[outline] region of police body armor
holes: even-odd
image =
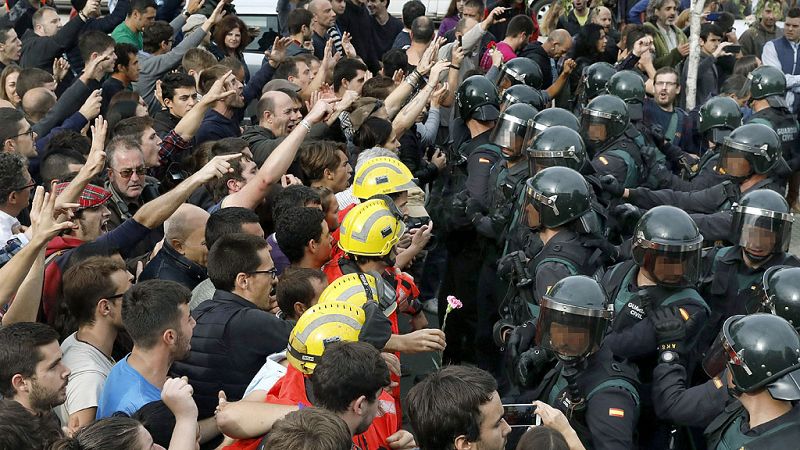
[[[771,428],[764,433],[757,436],[746,436],[741,431],[742,423],[745,419],[746,411],[738,400],[727,405],[723,413],[719,416],[703,431],[706,436],[709,450],[738,450],[742,449],[765,450],[794,448],[800,438],[800,424],[793,421],[789,421],[778,426]]]
[[[612,155],[623,160],[627,168],[626,177],[624,181],[624,187],[629,188],[637,187],[643,180],[643,159],[639,146],[636,142],[636,138],[641,135],[633,128],[627,128],[624,134],[610,142],[602,149],[597,153],[596,158],[602,158],[608,155]]]
[[[601,266],[600,258],[592,258],[596,249],[583,246],[582,236],[575,231],[562,230],[542,247],[537,247],[534,243],[525,252],[539,251],[530,255],[532,259],[528,263],[529,272],[534,276],[541,264],[548,263],[556,263],[561,264],[567,268],[571,275],[580,275],[593,276]]]
[[[752,114],[747,123],[760,123],[768,126],[776,131],[780,139],[782,154],[786,161],[792,160],[792,152],[797,141],[799,132],[798,123],[794,116],[787,109],[781,108],[769,107]]]

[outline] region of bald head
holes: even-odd
[[[28,90],[25,94],[22,100],[22,107],[29,120],[35,123],[39,122],[56,103],[56,96],[52,91],[44,87],[38,87]]]
[[[257,112],[259,119],[259,125],[273,132],[276,137],[287,136],[301,117],[300,111],[295,111],[294,103],[291,97],[284,93],[279,91],[268,91],[262,95],[257,106]]]
[[[309,4],[307,8],[312,14],[317,24],[321,27],[325,29],[329,28],[334,25],[336,14],[333,10],[331,2],[328,0],[312,0]]]
[[[612,13],[610,9],[604,6],[600,6],[593,11],[592,16],[592,22],[602,27],[608,32],[611,26],[612,22]]]
[[[200,228],[204,231],[206,223],[210,215],[207,211],[197,206],[185,203],[178,207],[178,209],[165,221],[164,226],[165,236],[167,240],[171,240],[175,239],[183,241],[196,230]]]
[[[434,25],[432,20],[425,16],[421,16],[413,20],[411,31],[411,38],[414,43],[428,44],[433,40],[434,32]]]
[[[548,38],[543,47],[549,56],[554,59],[559,59],[572,47],[572,38],[568,31],[561,29],[557,29],[550,32]]]

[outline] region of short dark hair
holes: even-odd
[[[191,291],[183,285],[174,281],[160,280],[147,280],[133,285],[123,297],[122,306],[122,318],[125,328],[136,345],[146,349],[153,348],[158,342],[165,331],[170,328],[179,329],[180,315],[179,305],[187,304],[191,298]]]
[[[321,223],[325,220],[325,215],[319,208],[297,207],[282,212],[275,221],[276,240],[279,242],[281,249],[288,259],[292,264],[300,262],[305,254],[305,249],[309,241],[313,240],[319,242],[323,232]]]
[[[350,58],[344,58],[335,64],[333,76],[334,90],[338,91],[342,84],[342,79],[350,81],[356,78],[359,70],[366,72],[368,69],[366,65],[358,59]]]
[[[363,150],[375,147],[383,147],[390,137],[393,130],[391,122],[385,119],[378,117],[368,117],[358,129],[354,137],[354,144],[358,147]]]
[[[161,79],[162,98],[174,100],[176,90],[182,88],[191,88],[196,89],[195,79],[186,73],[178,72],[172,72],[164,75]]]
[[[274,199],[272,212],[273,220],[276,221],[282,212],[294,207],[301,207],[308,206],[309,203],[317,205],[321,205],[321,200],[318,192],[309,186],[299,185],[291,185],[283,189],[277,193]]]
[[[376,402],[379,390],[390,385],[390,376],[388,366],[374,346],[364,342],[340,342],[330,343],[325,349],[323,356],[311,376],[311,383],[312,391],[316,400],[316,406],[324,408],[335,413],[343,412],[347,409],[351,402],[363,396],[370,402]]]
[[[0,399],[0,448],[7,449],[43,449],[50,448],[49,444],[59,438],[61,432],[57,421],[52,420],[52,416],[47,414],[35,414],[31,412],[18,402],[10,399]]]
[[[346,151],[345,144],[333,141],[310,141],[302,145],[297,156],[299,162],[301,174],[304,184],[309,185],[313,182],[324,179],[325,170],[335,171],[338,167],[340,163],[339,151]]]
[[[242,233],[222,236],[209,250],[207,266],[209,278],[217,289],[225,291],[232,291],[235,286],[236,277],[240,273],[249,273],[258,269],[261,262],[258,252],[268,247],[267,241],[259,237]]]
[[[181,62],[181,65],[184,71],[194,70],[199,72],[208,68],[212,67],[217,64],[217,61],[213,54],[203,48],[190,48],[184,55]]]
[[[288,14],[287,25],[290,36],[301,32],[304,25],[310,29],[313,18],[313,14],[308,10],[304,8],[295,8]]]
[[[282,61],[279,65],[275,70],[273,77],[273,79],[281,79],[288,80],[288,76],[297,77],[299,74],[297,64],[299,62],[306,62],[298,58],[293,57],[289,57]]]
[[[4,26],[0,27],[0,42],[5,42],[8,38],[8,33],[12,30],[14,30],[14,28],[10,26]]]
[[[786,17],[789,18],[796,18],[800,17],[800,7],[791,7],[787,12]]]
[[[25,118],[22,112],[14,108],[4,107],[6,108],[0,108],[0,123],[5,124],[0,129],[0,144],[4,143],[6,140],[18,135],[22,130],[17,124]]]
[[[281,275],[276,290],[276,297],[278,305],[285,317],[290,318],[295,318],[294,303],[300,302],[308,308],[315,295],[314,289],[311,281],[315,279],[327,285],[327,277],[322,270],[306,268],[295,268],[287,267]]]
[[[632,24],[627,26],[623,32],[622,38],[625,43],[625,47],[628,52],[632,52],[636,42],[642,38],[649,35],[652,36],[653,34],[651,30],[640,25],[636,24]]]
[[[470,7],[479,8],[482,12],[485,8],[485,2],[482,0],[465,0],[463,7]]]
[[[115,40],[108,35],[98,30],[92,30],[81,34],[78,42],[78,46],[80,54],[83,60],[88,64],[92,53],[101,53],[105,51],[109,48],[115,46]]]
[[[76,321],[78,326],[94,324],[95,320],[94,316],[97,305],[100,300],[117,294],[111,275],[119,271],[127,271],[125,265],[115,258],[98,256],[89,258],[72,265],[64,272],[62,284],[64,301],[69,311]]]
[[[748,97],[749,90],[747,77],[744,75],[738,74],[734,74],[728,77],[727,77],[720,90],[720,93],[726,95],[735,95],[740,98]]]
[[[758,57],[755,55],[745,55],[740,58],[737,58],[735,62],[733,68],[733,74],[736,75],[737,74],[745,76],[749,75],[752,71],[759,67],[760,62]]]
[[[147,8],[157,9],[157,3],[153,0],[131,0],[130,5],[130,10],[128,16],[132,15],[133,11],[137,11],[141,13],[146,12]]]
[[[173,34],[174,32],[170,24],[164,21],[158,20],[143,30],[143,49],[145,52],[152,53],[158,51],[162,42],[168,41],[173,38]]]
[[[140,142],[143,134],[148,128],[152,128],[154,123],[153,119],[148,116],[133,116],[119,121],[114,127],[112,137],[127,137],[132,139],[137,142]]]
[[[7,398],[15,397],[16,392],[12,384],[13,375],[19,374],[27,378],[35,374],[36,366],[44,357],[39,348],[54,342],[58,342],[58,333],[51,327],[40,323],[32,322],[19,322],[0,329],[0,395]]]
[[[274,450],[303,450],[307,449],[324,450],[350,450],[353,446],[350,430],[342,419],[332,412],[319,408],[305,408],[300,410],[292,412],[275,422],[266,439],[265,447]]]
[[[0,206],[5,205],[11,193],[16,191],[28,183],[23,174],[27,166],[27,162],[24,156],[13,152],[0,152]]]
[[[535,27],[532,19],[527,15],[522,14],[515,16],[509,21],[506,33],[506,36],[517,36],[522,33],[526,34],[528,36],[532,35],[535,31]]]
[[[403,6],[402,11],[402,20],[405,27],[410,29],[414,20],[417,18],[426,14],[426,7],[421,1],[417,0],[407,1]]]
[[[411,31],[413,42],[422,43],[429,43],[433,39],[434,33],[434,25],[432,20],[425,16],[419,16],[412,22]]]
[[[406,53],[403,49],[391,49],[384,54],[382,60],[384,75],[391,78],[397,70],[403,70],[405,74],[409,72],[408,57]]]
[[[392,93],[395,87],[393,79],[388,76],[378,75],[366,81],[363,86],[362,91],[362,97],[372,97],[384,100]]]
[[[670,66],[665,66],[658,69],[654,75],[653,80],[654,81],[661,75],[669,74],[675,76],[679,87],[680,86],[681,78],[680,74],[677,70]]]
[[[131,60],[131,55],[136,56],[138,53],[138,49],[131,44],[127,43],[117,43],[115,46],[115,51],[116,59],[114,71],[116,72],[119,66],[126,67],[130,64]]]
[[[700,33],[699,37],[705,41],[712,34],[719,37],[723,37],[724,33],[720,27],[715,24],[711,23],[705,23],[701,25]]]
[[[141,425],[137,420],[126,416],[114,416],[95,421],[79,431],[72,437],[66,437],[53,444],[50,450],[102,450],[110,448],[133,449],[141,445],[139,429]]]
[[[64,148],[74,150],[85,156],[90,152],[91,144],[89,138],[73,130],[64,130],[54,134],[48,142],[44,149],[45,153]]]
[[[45,153],[40,164],[39,171],[43,183],[47,188],[53,180],[58,180],[62,181],[76,173],[69,169],[69,164],[85,164],[86,160],[84,156],[78,151],[71,148],[53,148]]]
[[[259,216],[252,210],[247,208],[237,207],[226,207],[218,210],[210,215],[206,225],[205,234],[206,245],[210,248],[223,236],[236,233],[243,233],[243,225],[250,223],[259,223]]]
[[[569,446],[563,435],[559,432],[551,428],[543,426],[529,428],[521,437],[516,448],[518,450],[527,450],[531,449],[542,450],[569,450]]]
[[[217,64],[202,71],[198,81],[198,85],[201,94],[205,95],[211,88],[216,81],[218,79],[222,78],[230,69],[223,65]]]
[[[212,181],[211,184],[213,190],[215,201],[218,201],[228,194],[227,181],[232,180],[244,181],[242,173],[242,163],[248,156],[242,155],[241,157],[229,160],[228,162],[232,171],[226,173],[220,178]],[[241,153],[248,145],[246,141],[240,138],[234,137],[229,137],[218,140],[211,146],[210,153],[211,157],[222,155]]]
[[[227,33],[234,29],[238,28],[241,34],[241,39],[239,47],[236,50],[240,52],[250,43],[252,39],[249,34],[246,24],[237,16],[233,14],[231,14],[224,17],[215,25],[211,40],[223,51],[227,52],[224,41]]]
[[[477,442],[480,436],[481,417],[480,406],[489,402],[497,389],[497,383],[490,373],[476,367],[455,365],[445,367],[429,375],[410,390],[407,396],[407,409],[410,422],[414,430],[417,443],[422,450],[451,448],[455,438],[464,434],[469,442]]]
[[[28,91],[37,87],[44,87],[45,84],[54,82],[55,80],[52,74],[42,69],[34,67],[29,67],[21,70],[19,74],[16,87],[16,91],[21,100]]]

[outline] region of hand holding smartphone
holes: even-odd
[[[503,406],[505,413],[504,418],[510,427],[522,427],[541,426],[541,417],[535,414],[536,409],[536,405],[530,404],[505,404]]]

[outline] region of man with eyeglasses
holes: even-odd
[[[209,250],[207,268],[209,277],[216,288],[213,298],[200,304],[192,313],[197,322],[191,344],[191,351],[188,358],[173,365],[172,371],[179,376],[188,376],[190,384],[194,387],[194,398],[198,406],[200,420],[212,417],[218,404],[218,391],[224,390],[228,400],[240,400],[249,384],[269,355],[285,350],[292,327],[291,323],[281,320],[268,310],[276,303],[275,296],[277,278],[274,264],[270,256],[268,243],[261,237],[240,233],[223,236]]]
[[[12,108],[0,108],[0,123],[7,124],[0,128],[0,141],[2,141],[2,150],[5,152],[13,152],[18,153],[27,158],[33,158],[37,156],[37,152],[34,144],[36,139],[36,134],[21,112]]]
[[[158,181],[146,175],[146,168],[143,153],[138,143],[132,139],[122,136],[113,138],[106,148],[108,165],[107,172],[107,180],[104,186],[111,194],[111,201],[106,204],[111,214],[108,221],[107,229],[112,230],[134,215],[140,206],[158,196]]]
[[[99,400],[105,381],[115,362],[112,356],[113,345],[119,331],[124,329],[122,318],[122,296],[132,285],[133,276],[129,273],[120,257],[98,257],[89,258],[74,265],[65,274],[63,288],[64,300],[77,321],[78,330],[62,341],[63,362],[71,371],[68,381],[65,403],[56,409],[62,424],[72,424],[81,429],[95,420]]]
[[[688,151],[689,136],[687,134],[691,127],[687,113],[675,105],[676,99],[681,91],[680,77],[678,72],[673,67],[663,67],[656,71],[653,83],[654,97],[647,96],[644,101],[643,110],[644,122],[649,125],[660,125],[664,138],[674,145]]]
[[[28,205],[31,197],[31,189],[36,186],[27,169],[27,163],[24,157],[16,153],[1,152],[0,157],[0,248],[5,247],[9,241],[14,241],[13,246],[20,248],[28,243],[30,239],[17,217]],[[0,258],[0,265],[4,264],[9,258]]]

